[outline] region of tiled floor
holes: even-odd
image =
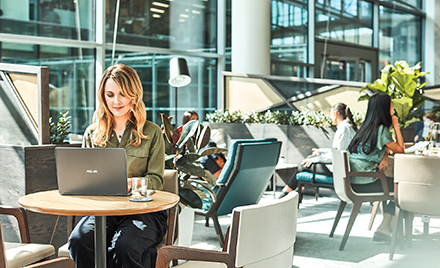
[[[422,267],[426,268],[435,267],[440,267],[440,240],[431,238],[427,239],[415,239],[411,248],[402,249],[396,248],[396,253],[393,261],[388,260],[390,247],[389,243],[372,241],[374,230],[379,224],[382,218],[380,212],[376,218],[372,230],[367,230],[371,208],[370,204],[364,204],[355,222],[344,251],[338,250],[348,219],[351,206],[347,206],[333,238],[328,237],[339,204],[339,200],[332,191],[324,189],[320,191],[322,196],[316,201],[312,195],[306,195],[298,211],[297,236],[295,247],[293,266],[302,268],[317,267],[321,268],[330,267]],[[194,231],[191,247],[220,250],[213,224],[209,227],[204,226],[204,218],[196,216]],[[440,218],[430,218],[430,234],[440,233]],[[414,233],[422,233],[424,228],[420,217],[415,217],[414,222]],[[230,217],[220,217],[220,223],[224,232],[230,223]],[[269,202],[275,198],[272,192],[267,192],[260,202]]]

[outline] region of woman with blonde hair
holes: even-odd
[[[103,75],[98,90],[98,98],[99,104],[95,114],[95,122],[86,129],[83,141],[83,147],[125,148],[127,157],[127,177],[146,177],[148,181],[148,188],[159,190],[163,189],[164,155],[164,143],[161,129],[155,124],[146,120],[146,110],[142,100],[143,92],[142,84],[135,70],[126,65],[118,64],[108,68]],[[107,262],[109,267],[155,267],[156,255],[156,246],[163,238],[167,229],[167,214],[165,210],[159,212],[135,215],[119,216],[110,216],[106,217]],[[88,216],[81,219],[70,236],[68,244],[71,257],[75,260],[76,267],[94,267],[94,216]]]

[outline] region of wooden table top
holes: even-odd
[[[59,215],[90,216],[108,216],[129,215],[156,212],[168,209],[177,204],[180,199],[178,195],[172,193],[161,191],[156,191],[151,197],[154,201],[146,202],[133,202],[128,200],[132,197],[130,196],[90,196],[68,195],[61,195],[58,190],[52,190],[25,195],[18,200],[19,204],[31,211],[47,214]]]

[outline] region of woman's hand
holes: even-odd
[[[393,115],[392,118],[392,124],[393,128],[399,127],[398,120],[399,120],[397,116],[395,115]]]
[[[306,167],[309,167],[314,163],[311,158],[306,158],[308,159],[305,159],[300,163]]]
[[[386,156],[384,159],[382,159],[378,166],[379,170],[383,172],[387,169],[388,165],[388,160]]]

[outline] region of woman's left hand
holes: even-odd
[[[379,164],[379,166],[378,166],[380,171],[384,171],[386,170],[388,166],[388,162],[387,158],[383,159]]]

